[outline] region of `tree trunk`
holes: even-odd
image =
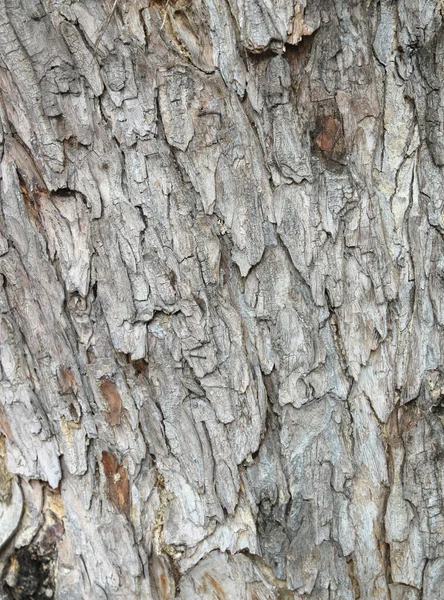
[[[0,155],[1,159],[0,272],[0,548],[1,598],[195,600],[444,600],[444,174],[444,33],[439,0],[0,0]]]

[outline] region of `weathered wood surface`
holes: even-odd
[[[442,0],[0,0],[0,155],[1,159],[0,294],[0,531],[2,598],[205,600],[435,600],[444,599],[444,336],[444,37]]]

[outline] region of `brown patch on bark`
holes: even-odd
[[[28,215],[31,221],[34,225],[39,231],[43,231],[43,227],[41,222],[39,213],[40,209],[40,203],[41,193],[39,192],[33,194],[27,187],[23,178],[18,173],[19,181],[19,185],[23,200],[27,209]]]
[[[166,556],[154,553],[151,557],[149,569],[150,568],[151,579],[156,589],[159,600],[173,600],[176,596],[176,582],[174,576],[174,568]],[[181,578],[177,573],[177,581]]]
[[[319,103],[316,107],[316,114],[314,127],[311,132],[312,144],[312,151],[320,158],[332,163],[338,163],[343,165],[346,151],[346,142],[340,113],[336,104],[333,100]]]
[[[113,382],[105,378],[101,378],[99,386],[102,395],[108,410],[105,413],[105,417],[109,425],[116,426],[120,424],[121,419],[122,405],[121,398],[118,392],[117,387]]]
[[[208,573],[205,573],[204,579],[209,583],[215,592],[218,599],[219,600],[226,600],[226,595],[222,587],[218,581],[211,575],[207,572]]]
[[[108,494],[111,501],[117,508],[127,514],[129,514],[130,506],[130,498],[129,479],[127,471],[123,466],[119,464],[116,457],[111,453],[104,451],[102,453],[102,462],[105,475],[107,479]]]
[[[318,146],[323,152],[331,152],[336,143],[339,139],[341,132],[341,124],[339,120],[330,115],[331,116],[322,119],[321,127],[321,131],[315,139],[315,142]]]
[[[39,231],[43,230],[39,212],[43,200],[48,197],[48,191],[43,179],[27,147],[17,134],[13,136],[8,137],[5,147],[5,154],[6,160],[14,164],[19,182],[19,186],[30,220]]]
[[[161,573],[159,579],[160,589],[160,593],[162,600],[165,600],[167,592],[167,581],[166,577],[164,573]]]
[[[143,376],[145,373],[147,369],[147,364],[145,360],[143,359],[139,359],[132,362],[133,366],[136,377]]]
[[[60,367],[57,374],[60,390],[62,394],[66,394],[71,393],[77,394],[78,388],[76,380],[70,368],[66,367]]]

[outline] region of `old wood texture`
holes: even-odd
[[[439,0],[0,0],[0,567],[2,599],[113,600],[444,600],[444,174],[444,3]]]

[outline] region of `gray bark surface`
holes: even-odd
[[[444,54],[443,1],[429,0],[0,0],[0,599],[115,600],[444,600]]]

